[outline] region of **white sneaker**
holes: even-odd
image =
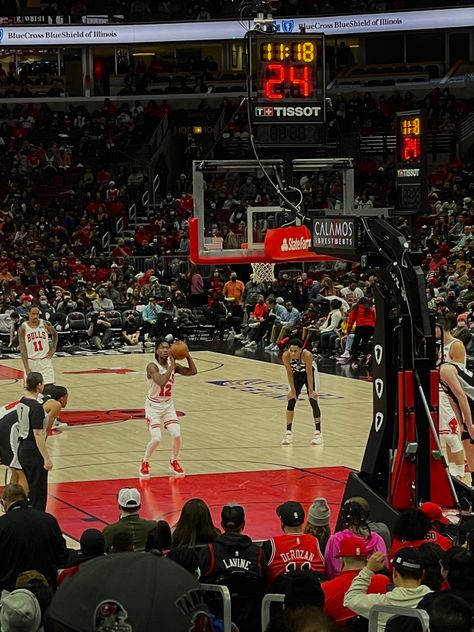
[[[234,339],[241,340],[245,340],[246,338],[246,336],[242,333],[238,334],[237,333],[234,337]]]
[[[62,422],[58,417],[53,423],[53,424],[52,428],[57,429],[63,428],[67,428],[68,426],[69,425],[65,422]]]
[[[276,344],[275,344],[271,347],[270,351],[279,351],[280,349],[278,345]]]
[[[293,436],[291,431],[286,431],[284,436],[281,442],[281,445],[290,445],[292,444]]]
[[[266,346],[265,345],[265,350],[269,351],[273,349],[274,345],[274,343],[271,343]]]
[[[323,444],[323,436],[321,432],[319,431],[315,431],[314,435],[311,441],[311,445],[319,445]]]
[[[249,349],[258,347],[257,346],[257,342],[255,341],[250,341],[249,343],[245,345],[245,348]]]

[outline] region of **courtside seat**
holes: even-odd
[[[122,314],[117,310],[111,310],[106,312],[106,318],[108,322],[110,322],[111,326],[112,338],[117,338],[117,335],[120,336],[122,329]]]
[[[88,324],[86,318],[84,314],[80,312],[71,312],[67,318],[67,322],[69,326],[69,331],[72,342],[78,344],[82,342],[88,338],[87,329],[88,331]]]

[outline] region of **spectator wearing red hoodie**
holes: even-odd
[[[353,326],[356,326],[354,338],[351,350],[351,362],[357,364],[360,352],[367,344],[372,337],[374,332],[376,319],[375,310],[370,299],[366,297],[361,297],[349,313],[347,329],[348,334],[351,333]]]
[[[394,537],[392,542],[391,553],[392,558],[401,548],[411,547],[418,548],[426,542],[439,545],[443,550],[447,550],[452,547],[452,541],[447,537],[443,535],[434,527],[437,525],[450,523],[443,515],[440,508],[433,503],[428,502],[423,504],[419,509],[409,509],[402,512],[395,523],[393,533]],[[435,511],[437,507],[440,511]]]

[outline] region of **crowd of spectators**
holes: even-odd
[[[104,626],[93,629],[114,629],[114,622],[131,625],[135,629],[148,629],[138,626],[139,616],[149,624],[160,616],[161,629],[176,632],[192,629],[181,625],[179,618],[163,619],[166,606],[160,596],[144,600],[141,608],[136,607],[137,587],[132,588],[140,568],[142,580],[155,574],[162,591],[200,589],[191,603],[199,603],[203,618],[211,610],[205,632],[223,631],[222,598],[206,590],[206,585],[226,586],[230,593],[233,632],[261,632],[261,603],[265,593],[282,594],[285,606],[271,607],[267,631],[367,632],[369,611],[373,605],[395,606],[403,616],[408,608],[428,612],[431,632],[471,632],[471,608],[474,595],[473,520],[456,529],[433,502],[423,503],[419,508],[402,511],[391,529],[385,523],[372,520],[367,499],[353,496],[341,506],[340,521],[333,532],[330,508],[325,498],[316,498],[306,511],[300,502],[289,500],[275,508],[282,533],[254,542],[246,533],[251,526],[243,506],[225,503],[220,512],[220,525],[215,524],[207,503],[196,497],[185,502],[175,524],[142,517],[141,512],[150,513],[138,489],[129,487],[118,490],[118,519],[101,530],[87,528],[80,538],[80,550],[67,549],[58,523],[52,515],[32,508],[21,485],[6,485],[1,498],[5,514],[0,517],[1,590],[0,623],[5,632],[31,632],[44,631],[91,629],[83,626],[84,618],[104,617]],[[380,615],[377,630],[401,630],[427,632],[412,621],[398,618],[396,612]],[[138,583],[141,596],[152,596],[150,583]],[[99,604],[106,602],[111,610],[99,611]],[[313,627],[303,627],[301,619],[311,622]]]
[[[173,3],[165,0],[155,3],[144,0],[97,0],[93,5],[84,0],[44,0],[41,4],[41,14],[53,20],[67,20],[73,22],[81,22],[84,15],[108,15],[111,19],[135,22],[145,22],[149,20],[166,21],[181,19],[194,20],[204,20],[241,17],[239,3],[230,6],[221,0],[202,0],[193,3],[179,2]],[[468,4],[468,0],[457,0],[457,2],[435,2],[428,0],[353,0],[349,2],[334,0],[305,0],[301,3],[294,0],[268,1],[277,16],[320,15],[349,14],[402,10],[436,8],[442,7],[461,6]],[[37,4],[26,0],[5,0],[3,16],[11,16],[37,14]]]

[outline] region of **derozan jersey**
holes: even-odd
[[[320,550],[318,541],[312,534],[288,534],[273,538],[263,544],[264,551],[267,559],[267,585],[271,586],[275,580],[282,574],[303,570],[310,570],[323,575],[325,571],[323,557]]]
[[[160,386],[152,378],[147,378],[148,388],[148,393],[147,397],[148,401],[155,403],[163,403],[168,402],[171,398],[175,375],[175,371],[172,371],[169,379],[164,385]],[[154,363],[158,368],[160,374],[165,374],[169,367],[169,359],[166,367],[162,366],[155,358]]]
[[[32,360],[36,360],[45,359],[50,350],[48,333],[43,320],[40,320],[38,326],[34,328],[29,325],[27,321],[23,323],[25,334],[25,345],[27,353],[27,357]]]

